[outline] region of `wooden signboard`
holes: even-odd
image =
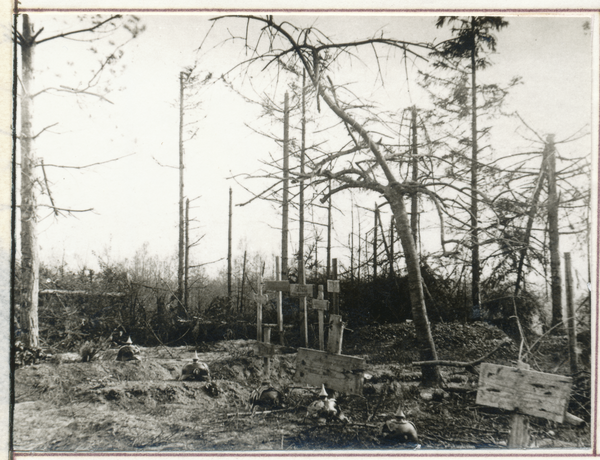
[[[476,402],[477,404],[516,411],[522,414],[535,416],[555,421],[560,423],[564,420],[569,400],[572,382],[571,378],[560,375],[539,372],[487,363],[481,363],[479,385]]]
[[[264,280],[264,291],[290,292],[290,284],[288,280]]]
[[[290,295],[294,297],[312,297],[313,293],[313,285],[295,284],[290,284]]]
[[[339,293],[340,291],[340,281],[338,280],[327,280],[327,291],[330,293]]]
[[[323,384],[332,389],[342,392],[352,394],[362,395],[363,387],[365,359],[356,357],[329,353],[312,349],[300,348],[298,351],[294,380],[297,382],[319,387]]]
[[[327,311],[328,309],[329,301],[321,299],[313,299],[312,302],[312,308],[316,310]]]
[[[270,358],[274,357],[277,353],[280,347],[274,344],[262,342],[256,342],[254,345],[254,351],[256,356],[266,358]]]

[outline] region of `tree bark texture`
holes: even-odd
[[[412,163],[412,181],[416,184],[418,180],[419,169],[418,160],[417,131],[417,111],[416,107],[412,107],[411,111],[412,121],[411,119],[412,137],[412,152],[413,156]],[[418,235],[418,194],[414,191],[411,196],[411,229],[416,247],[418,247],[419,240]]]
[[[189,244],[189,199],[186,199],[185,208],[185,234],[184,241],[185,239],[184,248],[184,275],[183,298],[183,305],[187,315],[188,310],[189,294],[188,288],[189,286],[189,252],[190,248]]]
[[[559,232],[558,215],[559,201],[556,184],[556,153],[554,143],[554,135],[548,135],[544,152],[545,162],[547,168],[548,184],[548,219],[551,274],[551,286],[552,314],[551,327],[552,327],[562,322],[562,298],[561,275],[561,267],[559,243]]]
[[[437,360],[437,355],[426,310],[419,260],[404,203],[402,194],[392,190],[386,197],[392,209],[396,222],[396,226],[401,242],[404,251],[408,274],[409,289],[411,302],[413,320],[415,325],[421,360]],[[441,378],[437,367],[431,366],[422,366],[422,370],[424,381],[429,382],[437,381]]]
[[[564,253],[565,263],[565,284],[566,292],[568,336],[569,344],[569,353],[570,369],[572,376],[578,373],[577,355],[577,336],[575,312],[573,299],[571,257],[570,252]]]
[[[539,199],[543,186],[546,174],[545,173],[545,163],[543,158],[538,178],[531,202],[531,206],[528,215],[525,234],[523,238],[523,246],[520,252],[519,261],[517,271],[517,276],[515,286],[515,297],[518,295],[523,277],[523,269],[526,256],[528,249],[535,215],[537,211]]]
[[[184,81],[185,73],[180,71],[180,103],[179,126],[179,234],[178,257],[178,291],[177,293],[178,301],[182,301],[184,288],[184,202],[184,163],[183,132],[184,102]]]
[[[39,339],[38,311],[39,277],[39,252],[37,236],[37,202],[36,189],[37,175],[36,171],[37,161],[32,127],[33,115],[32,85],[34,80],[33,61],[35,44],[32,35],[32,26],[29,21],[29,17],[25,14],[23,18],[23,34],[24,41],[21,47],[22,63],[21,131],[20,136],[21,162],[21,198],[20,202],[21,222],[21,281],[22,285],[21,296],[21,312],[20,325],[24,335],[23,340],[29,347],[37,348]]]
[[[289,97],[287,92],[285,93],[284,108],[284,133],[283,166],[283,185],[282,208],[282,227],[281,270],[282,280],[288,280],[288,214],[289,210],[288,206],[289,194]]]
[[[409,219],[403,200],[403,195],[398,188],[398,183],[378,147],[364,127],[338,106],[328,94],[324,92],[321,85],[320,90],[321,97],[334,113],[356,131],[367,144],[385,175],[389,183],[384,194],[389,202],[396,221],[396,226],[405,256],[407,266],[411,303],[411,308],[422,360],[431,360],[438,359],[427,315],[424,295],[422,287],[422,280],[419,260],[413,236],[411,232]],[[438,368],[433,366],[422,366],[422,372],[425,383],[439,382],[441,378]]]
[[[471,51],[471,109],[472,119],[471,124],[472,131],[471,135],[472,139],[471,181],[471,246],[472,296],[472,314],[475,319],[479,317],[481,301],[480,294],[480,270],[478,212],[478,141],[477,118],[477,97],[476,74],[476,54],[475,31],[475,19],[474,16],[471,20],[473,43]]]
[[[228,253],[227,276],[228,296],[230,303],[232,296],[232,190],[230,186],[229,191],[229,208],[228,231]]]

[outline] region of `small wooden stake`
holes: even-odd
[[[511,417],[511,425],[508,443],[508,448],[527,448],[529,445],[529,422],[528,417],[520,413],[518,407]],[[519,361],[517,364],[517,368],[522,369],[529,370],[530,366],[523,362]]]
[[[527,448],[529,445],[529,421],[527,417],[519,413],[513,413],[511,420],[511,425],[508,444],[508,448]]]
[[[264,368],[263,366],[265,380],[266,379],[268,379],[270,374],[270,364],[271,362],[270,358],[266,357],[262,359],[264,359]],[[264,343],[270,344],[271,336],[271,326],[265,326],[264,329],[264,335],[263,333]]]
[[[337,290],[337,291],[333,293],[333,300],[332,298],[333,305],[333,309],[332,313],[338,315],[340,314],[339,309],[339,285],[338,283]],[[333,258],[333,280],[337,280],[338,270],[337,258]]]

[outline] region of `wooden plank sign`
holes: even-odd
[[[327,311],[328,309],[329,301],[320,299],[313,299],[312,302],[312,308],[316,310]]]
[[[290,284],[290,295],[294,297],[312,297],[313,293],[313,285]]]
[[[290,291],[290,284],[288,280],[264,280],[264,287],[265,291],[269,291],[288,292]]]
[[[294,376],[294,381],[318,387],[324,384],[329,388],[342,392],[352,394],[362,395],[363,389],[365,359],[351,356],[332,354],[326,352],[303,348],[299,348],[296,363],[296,372]]]
[[[476,404],[517,411],[523,414],[536,416],[562,423],[565,417],[571,391],[572,379],[561,375],[551,374],[487,363],[482,363],[480,371],[479,386],[476,400]]]
[[[340,281],[338,280],[327,280],[327,291],[330,293],[339,293],[340,291]]]

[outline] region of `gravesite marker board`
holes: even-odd
[[[365,366],[365,359],[356,357],[337,354],[333,354],[321,351],[303,348],[299,348],[296,363],[296,372],[294,376],[294,381],[314,386],[319,387],[323,384],[327,387],[342,392],[352,394],[362,395],[364,377],[363,373]]]
[[[572,379],[561,375],[545,373],[487,363],[481,363],[479,386],[476,400],[477,404],[516,411],[526,415],[532,415],[562,423],[565,417],[571,391]]]

